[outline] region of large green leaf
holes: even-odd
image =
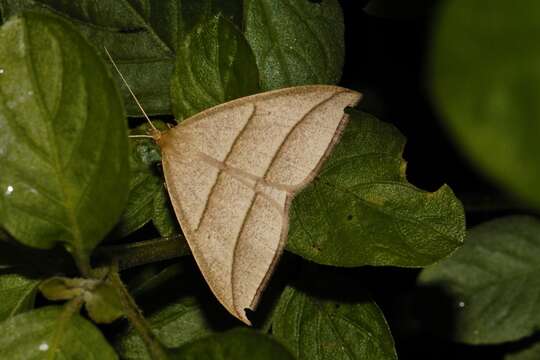
[[[31,13],[10,19],[0,30],[0,97],[0,189],[0,223],[18,241],[33,247],[49,248],[61,241],[78,258],[85,258],[117,221],[126,202],[128,180],[127,131],[125,117],[119,93],[104,64],[91,46],[67,24],[53,17]]]
[[[343,18],[340,6],[337,0],[312,1],[306,0],[245,0],[244,10],[245,24],[245,34],[255,54],[261,79],[261,87],[266,90],[305,84],[335,84],[340,80],[342,68],[344,61],[344,27]]]
[[[14,360],[51,359],[74,359],[87,360],[101,359],[105,360],[112,359],[117,359],[117,355],[97,328],[79,315],[70,313],[68,309],[54,306],[50,306],[18,315],[0,324],[0,358]]]
[[[86,39],[102,51],[104,46],[109,49],[123,74],[148,113],[170,114],[169,84],[174,65],[176,48],[188,31],[199,21],[207,16],[220,12],[229,18],[238,21],[241,13],[239,0],[230,1],[214,0],[187,1],[185,6],[181,0],[126,0],[106,1],[96,0],[76,1],[54,0],[0,0],[0,10],[7,16],[29,9],[58,14],[76,26]],[[123,87],[123,95],[129,115],[140,115],[140,111],[132,99],[127,89]],[[119,84],[121,78],[115,77]]]
[[[326,163],[317,179],[294,199],[291,210],[291,224],[287,249],[317,263],[339,266],[382,265],[407,266],[424,266],[445,257],[461,245],[465,231],[464,212],[461,204],[447,185],[432,193],[419,190],[405,180],[406,165],[401,156],[405,141],[397,129],[364,113],[354,112],[341,140]]]
[[[0,322],[8,318],[33,308],[35,297],[40,280],[21,274],[10,272],[2,272],[0,275]]]
[[[419,278],[419,284],[426,286],[435,287],[445,292],[453,305],[451,309],[443,309],[447,315],[450,310],[453,318],[453,336],[455,340],[473,344],[490,344],[516,340],[529,335],[536,331],[540,325],[540,301],[538,294],[540,287],[540,222],[535,217],[515,216],[495,220],[479,225],[471,230],[463,247],[450,258],[423,270]],[[437,311],[437,304],[430,304]]]
[[[182,45],[178,49],[178,54],[175,71],[171,85],[172,100],[175,118],[180,121],[203,110],[230,100],[255,93],[259,88],[259,78],[256,62],[249,45],[240,31],[230,22],[218,15],[199,23],[186,38]]]
[[[445,2],[441,10],[435,33],[433,55],[433,80],[436,102],[457,141],[471,158],[489,175],[533,204],[540,205],[540,144],[537,136],[540,132],[540,2],[533,0],[520,1],[519,5],[503,0],[490,1],[488,6],[483,0],[453,0]]]
[[[199,340],[186,344],[174,353],[171,359],[194,360],[215,360],[230,359],[241,360],[245,359],[272,360],[276,359],[285,360],[293,360],[294,358],[283,346],[273,340],[268,336],[255,331],[242,328],[238,328],[219,334],[215,334]]]
[[[276,338],[286,345],[298,359],[311,359],[315,360],[330,359],[361,359],[370,360],[397,359],[391,334],[383,315],[375,303],[368,298],[360,302],[350,302],[336,301],[319,298],[291,287],[287,287],[283,293],[280,299],[273,317],[272,330]]]
[[[152,330],[163,345],[170,347],[179,347],[187,343],[208,335],[212,333],[212,328],[207,317],[195,297],[187,297],[179,301],[168,305],[151,315],[148,319]],[[150,359],[143,341],[135,331],[132,330],[120,338],[116,348],[123,359],[135,360]]]

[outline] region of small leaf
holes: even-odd
[[[0,324],[0,359],[77,359],[86,360],[101,359],[105,360],[118,358],[112,348],[106,341],[102,334],[89,322],[77,314],[70,314],[64,309],[54,306],[49,306],[18,315]]]
[[[171,114],[169,85],[174,66],[176,47],[195,24],[203,19],[219,12],[232,21],[241,21],[241,2],[237,0],[203,0],[191,1],[169,0],[151,0],[147,1],[119,0],[107,2],[96,0],[67,2],[61,1],[26,0],[0,0],[0,10],[8,17],[27,9],[59,15],[76,26],[86,39],[103,52],[103,46],[107,47],[133,90],[149,114]],[[122,93],[129,115],[140,116],[140,111],[127,89],[122,83],[120,77],[114,77],[122,88]]]
[[[153,209],[152,222],[162,237],[169,237],[181,233],[181,229],[171,204],[167,190],[163,183],[155,195],[153,203]]]
[[[256,62],[249,45],[240,31],[230,22],[218,15],[211,18],[197,25],[187,37],[178,50],[176,66],[171,85],[173,108],[176,119],[180,121],[203,110],[230,100],[255,93],[259,88],[259,79]]]
[[[462,205],[447,185],[432,193],[420,190],[407,182],[405,176],[406,165],[401,156],[405,141],[397,129],[365,113],[352,112],[350,121],[341,140],[324,166],[318,178],[294,199],[291,209],[291,223],[287,249],[305,258],[318,263],[339,266],[386,265],[415,267],[427,265],[447,256],[462,244],[465,231],[464,211]]]
[[[142,227],[152,219],[154,198],[161,189],[162,185],[162,180],[148,171],[139,169],[140,171],[136,172],[132,170],[132,174],[129,189],[129,197],[128,204],[116,229],[115,233],[119,237],[124,237],[134,232]]]
[[[375,303],[368,299],[358,303],[336,301],[317,298],[292,287],[287,287],[280,298],[273,320],[272,330],[275,337],[287,346],[298,359],[311,359],[315,360],[330,359],[371,359],[375,360],[390,359],[398,360],[390,330],[381,312]]]
[[[36,294],[40,280],[16,273],[2,273],[0,276],[0,322],[6,319],[33,308]]]
[[[69,300],[81,296],[84,302],[89,315],[96,323],[110,323],[117,319],[123,315],[123,308],[120,300],[114,288],[102,280],[79,278],[54,277],[46,280],[40,285],[40,290],[46,298],[53,301],[62,300]]]
[[[0,165],[0,224],[15,238],[26,245],[41,248],[50,248],[61,242],[78,258],[84,260],[118,220],[127,199],[128,173],[127,135],[126,121],[119,93],[104,64],[91,46],[68,25],[54,17],[29,13],[22,16],[12,18],[0,29],[0,66],[3,70],[0,79]]]
[[[490,221],[473,228],[469,233],[465,245],[451,257],[423,270],[419,278],[420,285],[441,288],[451,299],[454,307],[444,310],[451,311],[455,329],[452,335],[455,340],[471,344],[492,344],[516,340],[530,335],[540,327],[540,300],[537,295],[540,287],[540,221],[532,217],[514,216]]]
[[[262,89],[268,90],[297,85],[310,84],[336,84],[340,79],[345,56],[344,41],[344,25],[342,11],[337,0],[312,1],[304,0],[245,0],[245,35],[255,55],[260,75]]]
[[[84,294],[85,307],[92,320],[97,323],[111,323],[124,315],[123,306],[119,298],[115,289],[107,283],[102,282],[97,287],[90,291],[86,291]]]
[[[187,344],[174,352],[170,359],[210,360],[233,359],[237,360],[257,358],[259,360],[272,360],[276,359],[285,360],[291,360],[295,358],[281,345],[268,336],[255,331],[242,328],[238,328],[222,333],[213,335]]]
[[[154,199],[158,192],[162,190],[163,179],[156,169],[156,164],[161,161],[160,150],[152,139],[131,139],[130,170],[130,174],[129,195],[127,205],[115,230],[116,237],[124,237],[139,229],[151,220],[153,216]],[[149,127],[146,124],[131,131],[132,135],[148,134],[144,131]],[[157,122],[154,125],[160,129],[164,127]]]
[[[206,315],[195,297],[186,297],[180,301],[168,305],[148,317],[149,324],[152,330],[162,344],[168,347],[179,347],[189,342],[203,337],[212,333],[212,328]],[[139,336],[136,331],[132,330],[121,338],[116,347],[123,359],[135,360],[150,359],[143,341]]]
[[[435,101],[456,140],[470,158],[490,176],[504,186],[536,206],[540,206],[540,143],[537,138],[540,131],[540,73],[537,68],[540,61],[540,2],[533,0],[522,1],[519,6],[504,0],[489,1],[489,7],[483,0],[454,0],[444,2],[439,15],[434,37],[432,60]]]
[[[88,287],[94,286],[95,280],[79,278],[52,277],[42,282],[39,288],[42,294],[49,300],[55,301],[62,300],[69,300],[81,295],[85,290]]]

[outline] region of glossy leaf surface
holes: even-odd
[[[406,164],[401,155],[406,141],[396,128],[364,113],[354,112],[341,140],[323,167],[319,176],[294,199],[291,210],[291,221],[287,249],[305,258],[318,263],[339,266],[386,265],[414,267],[427,265],[447,256],[462,244],[465,231],[464,211],[461,204],[447,185],[432,193],[421,190],[408,183],[405,177]]]
[[[187,36],[184,42],[179,48],[175,71],[171,85],[171,90],[175,120],[180,121],[211,107],[239,97],[250,95],[258,91],[259,87],[259,77],[256,62],[250,47],[241,32],[230,22],[219,15],[211,18],[198,24]]]
[[[13,273],[2,273],[0,276],[0,321],[1,321],[26,311],[32,309],[34,305],[35,297],[40,280],[25,276],[21,274]]]
[[[0,224],[17,240],[32,247],[49,248],[61,242],[79,258],[85,258],[117,221],[126,202],[128,177],[127,134],[125,116],[119,93],[104,64],[95,51],[71,26],[53,17],[30,13],[23,16],[12,18],[0,30],[0,90],[0,164],[3,170],[0,174]]]
[[[2,335],[0,339],[0,358],[18,360],[49,359],[72,359],[91,360],[95,359],[114,360],[118,358],[114,351],[97,328],[78,314],[71,314],[65,309],[54,306],[50,306],[27,312],[12,318],[0,324],[0,331]]]
[[[75,1],[40,0],[0,0],[0,10],[8,17],[26,9],[57,14],[74,25],[83,35],[101,51],[105,45],[112,54],[131,87],[140,99],[146,111],[151,114],[171,114],[169,92],[169,85],[174,66],[177,46],[196,23],[219,12],[229,19],[238,23],[241,19],[241,6],[239,0],[204,0],[192,1],[170,0],[127,0],[105,1],[97,0]],[[140,116],[140,111],[118,77],[114,77],[118,84],[122,86],[122,93],[129,115]]]
[[[289,348],[298,359],[311,359],[315,360],[336,359],[396,360],[397,356],[389,328],[381,312],[374,302],[367,298],[363,302],[354,303],[334,301],[318,298],[288,286],[283,293],[276,308],[273,319],[272,331],[275,336]]]
[[[540,254],[540,223],[536,218],[521,216],[513,216],[490,221],[473,228],[468,235],[464,246],[451,257],[423,270],[419,279],[420,284],[444,291],[453,305],[451,309],[441,309],[435,304],[431,305],[442,315],[450,311],[454,320],[452,337],[458,341],[473,344],[492,344],[516,340],[534,333],[540,324],[538,289],[540,288],[540,267],[538,261]]]
[[[245,30],[245,35],[255,55],[259,69],[262,90],[269,90],[298,85],[311,84],[335,84],[340,80],[344,57],[344,26],[341,8],[337,0],[312,1],[300,0],[245,0],[244,4]]]

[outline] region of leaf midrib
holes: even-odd
[[[44,102],[43,92],[36,77],[37,72],[34,66],[31,48],[32,44],[29,37],[26,18],[22,17],[22,32],[23,40],[26,45],[23,49],[27,56],[24,56],[25,62],[28,69],[29,77],[32,85],[36,92],[39,111],[41,112],[44,119],[48,139],[53,142],[49,146],[53,159],[52,167],[58,184],[60,185],[60,192],[65,202],[63,206],[66,211],[68,221],[71,225],[70,230],[73,238],[76,251],[81,253],[82,249],[82,235],[73,210],[74,207],[70,207],[73,198],[66,193],[66,184],[60,173],[62,167],[57,146],[57,139],[52,127],[54,117],[47,108]],[[64,67],[62,60],[61,70],[62,78],[60,82],[62,86],[61,92],[63,90],[63,85]],[[51,36],[52,41],[59,42],[55,37]],[[58,46],[61,53],[62,49],[61,46]]]
[[[323,185],[349,195],[356,199],[367,207],[376,211],[385,216],[405,222],[421,227],[426,228],[437,234],[448,241],[450,243],[461,243],[449,235],[442,232],[430,224],[422,222],[413,217],[409,218],[402,216],[383,210],[382,206],[373,203],[350,190],[339,187],[332,183],[320,183]],[[395,182],[389,181],[388,183],[404,187],[410,188],[416,191],[421,192],[428,193],[409,184],[404,182]],[[378,181],[371,183],[365,183],[356,185],[355,187],[360,187],[383,183]],[[434,194],[440,191],[440,189],[433,193]]]
[[[517,280],[521,280],[523,278],[537,278],[540,273],[540,264],[538,267],[534,267],[530,270],[510,274],[507,276],[500,277],[501,275],[497,273],[498,279],[494,280],[483,283],[481,285],[473,287],[461,287],[460,283],[460,287],[468,293],[476,293],[479,291],[485,290],[492,287],[500,287],[507,283],[511,283]],[[468,262],[464,264],[470,265]]]
[[[271,14],[265,1],[261,1],[261,6],[263,10],[261,16],[268,32],[269,38],[271,41],[270,48],[276,48],[276,57],[278,57],[282,74],[286,81],[286,83],[291,83],[291,78],[290,74],[286,65],[285,57],[282,50],[281,46],[273,45],[279,43],[278,39],[279,37],[278,33],[275,30],[268,14]],[[263,62],[267,62],[267,57],[260,60]],[[268,53],[268,57],[271,55]]]

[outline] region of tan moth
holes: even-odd
[[[205,279],[215,296],[232,315],[249,325],[245,309],[254,310],[285,245],[288,229],[289,207],[294,196],[314,178],[340,137],[348,118],[344,111],[345,107],[357,105],[362,95],[351,90],[335,86],[311,85],[288,88],[256,94],[231,101],[206,110],[191,117],[168,131],[161,132],[153,126],[133,93],[134,98],[152,127],[152,136],[161,149],[163,170],[168,191],[176,215],[192,253]],[[130,92],[129,86],[107,52],[112,62]]]

